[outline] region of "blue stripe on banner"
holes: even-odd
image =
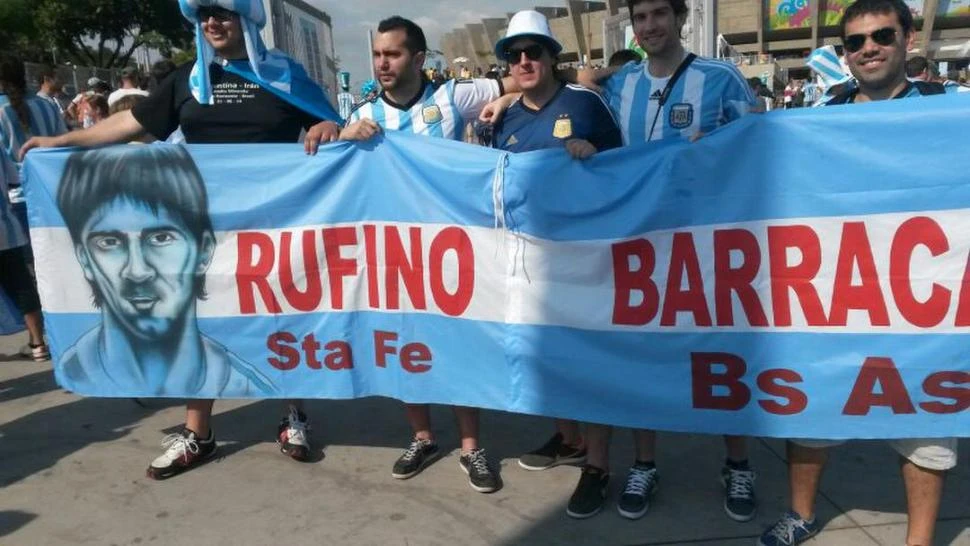
[[[200,319],[199,330],[248,362],[276,384],[286,386],[283,398],[345,398],[388,396],[415,403],[446,403],[660,430],[763,436],[819,438],[884,438],[912,436],[915,429],[921,437],[970,436],[970,421],[932,412],[940,403],[952,406],[955,400],[926,394],[922,382],[944,362],[960,363],[965,351],[950,336],[864,335],[829,335],[823,344],[812,334],[773,334],[769,345],[763,335],[751,333],[667,334],[592,332],[557,327],[513,326],[424,315],[394,315],[364,312],[353,314],[323,314],[261,318]],[[867,357],[891,357],[908,396],[895,410],[872,398],[873,385],[852,394]],[[346,341],[353,350],[353,370],[331,370],[322,364],[312,370],[301,345],[311,332],[321,346],[333,341]],[[423,342],[432,353],[431,370],[419,373],[404,372],[397,354],[388,354],[382,367],[376,359],[378,346],[400,351],[405,343]],[[47,316],[48,329],[58,333],[55,347],[97,325],[97,315],[55,314]],[[268,364],[268,359],[281,357],[267,349],[267,337],[277,332],[291,332],[297,341],[288,344],[296,357],[293,370],[282,371]],[[57,379],[64,388],[87,395],[116,396],[115,386],[92,392],[60,374]],[[375,332],[390,332],[398,337],[382,345],[375,343]],[[322,363],[328,351],[320,348],[316,358]],[[723,379],[730,369],[739,381]],[[506,350],[518,355],[506,361]],[[887,388],[884,381],[874,388]]]
[[[962,142],[970,114],[970,95],[956,94],[920,98],[919,111],[899,113],[900,101],[853,105],[848,116],[843,108],[793,110],[742,118],[691,144],[678,140],[640,144],[602,153],[578,165],[558,149],[511,155],[504,179],[505,210],[518,230],[551,240],[621,238],[661,229],[757,220],[868,214],[900,211],[970,208],[970,186],[962,175],[970,171],[970,155],[953,143]],[[323,146],[317,157],[306,157],[297,145],[263,145],[263,153],[240,154],[234,146],[189,147],[213,193],[228,191],[233,199],[214,201],[212,214],[217,230],[249,229],[374,220],[493,226],[492,183],[499,152],[441,139],[431,140],[391,131],[377,143],[356,147],[346,143]],[[31,179],[44,180],[45,192],[52,198],[66,154],[55,159],[26,163],[27,194],[37,190]],[[62,226],[56,210],[31,208],[32,227]],[[778,170],[770,165],[818,165],[818,169]],[[286,213],[239,215],[239,210],[272,210]],[[930,151],[940,160],[916,170]],[[917,144],[911,137],[919,126],[928,128]],[[885,115],[899,116],[900,123],[885,123]],[[274,193],[265,192],[266,181],[274,181]],[[58,152],[40,151],[30,157]],[[227,164],[236,166],[228,176]]]
[[[210,214],[217,231],[299,226],[372,220],[492,226],[492,170],[501,154],[497,150],[475,149],[471,156],[463,157],[470,147],[461,143],[440,139],[434,141],[434,146],[426,146],[427,138],[393,133],[382,137],[385,142],[355,152],[355,146],[345,142],[323,146],[316,157],[307,157],[300,146],[283,144],[260,146],[260,153],[241,152],[238,146],[209,145],[189,147],[212,195],[231,195],[231,199],[211,200]],[[31,158],[51,155],[50,160],[26,162],[26,196],[31,203],[43,193],[45,202],[55,202],[57,182],[67,157],[65,153],[43,150],[31,152]],[[30,221],[32,227],[59,227],[65,225],[56,209],[30,206]],[[437,177],[433,184],[424,178],[428,164],[451,165],[449,176]],[[379,171],[379,183],[367,183],[368,177]],[[232,176],[227,176],[225,165],[235,165]],[[447,203],[465,202],[467,206],[449,207]],[[254,214],[239,214],[248,210]]]

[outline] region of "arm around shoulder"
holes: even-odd
[[[129,109],[115,114],[94,126],[87,129],[67,133],[53,137],[33,137],[24,144],[20,151],[21,161],[30,149],[48,147],[89,147],[128,142],[141,135],[144,131],[143,127],[135,118]]]

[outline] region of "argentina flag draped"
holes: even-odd
[[[407,135],[389,133],[370,143],[328,145],[314,158],[289,145],[175,147],[162,145],[31,152],[25,165],[33,247],[57,379],[65,389],[91,396],[350,398],[379,395],[411,402],[448,403],[654,429],[785,437],[858,438],[970,436],[970,362],[965,335],[970,329],[970,158],[964,141],[970,110],[967,96],[923,98],[917,111],[903,101],[746,117],[694,143],[654,143],[607,152],[580,163],[557,149],[518,155]]]

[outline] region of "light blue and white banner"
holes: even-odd
[[[970,97],[947,96],[746,117],[694,143],[657,143],[611,151],[580,163],[555,150],[515,155],[437,139],[391,134],[361,145],[334,143],[310,158],[296,146],[128,146],[91,151],[57,150],[31,152],[25,167],[32,239],[57,379],[64,388],[89,396],[354,398],[379,395],[414,402],[447,403],[655,429],[786,437],[843,438],[970,436],[970,270],[970,161],[965,129],[970,125]]]

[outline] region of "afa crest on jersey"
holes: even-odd
[[[678,103],[672,105],[669,112],[669,126],[676,129],[684,129],[690,126],[693,122],[694,112],[693,105],[689,103]]]
[[[563,139],[571,137],[573,134],[571,119],[567,117],[563,117],[556,120],[553,129],[553,136],[556,138]]]
[[[439,123],[443,118],[441,110],[438,105],[434,105],[423,108],[422,113],[422,119],[425,124],[429,125]]]

